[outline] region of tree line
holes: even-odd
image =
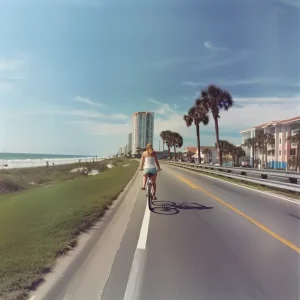
[[[168,156],[171,157],[171,149],[173,146],[174,152],[175,157],[176,155],[176,148],[181,148],[183,145],[183,137],[177,132],[169,131],[171,130],[161,131],[160,136],[163,141],[163,152],[165,143],[168,148]],[[136,150],[136,151],[139,156],[142,152],[146,151],[146,148],[137,147]]]
[[[216,142],[216,146],[218,153],[220,165],[224,164],[223,163],[223,150],[221,146],[219,135],[219,120],[221,111],[227,111],[233,106],[234,102],[231,95],[227,90],[223,89],[218,86],[212,84],[202,90],[199,97],[195,101],[194,105],[189,109],[187,114],[182,117],[187,127],[194,125],[196,130],[197,143],[198,155],[198,162],[201,162],[200,151],[200,125],[203,124],[204,126],[209,124],[210,118],[210,114],[214,122],[215,128]],[[161,137],[166,144],[168,143],[168,136],[165,136],[163,130]]]
[[[245,156],[245,152],[240,146],[236,146],[225,140],[220,140],[219,127],[219,121],[222,111],[228,111],[234,104],[233,98],[229,91],[211,83],[206,88],[202,89],[199,97],[195,101],[193,105],[183,117],[183,120],[188,128],[189,127],[194,125],[196,130],[198,160],[199,164],[201,162],[200,153],[200,125],[208,125],[212,117],[214,123],[216,140],[215,146],[218,152],[219,164],[223,166],[223,156],[231,155],[234,163],[238,162],[238,159]],[[265,159],[265,164],[267,167],[269,149],[268,148],[269,145],[275,145],[275,139],[274,134],[268,133],[258,133],[257,136],[246,139],[242,145],[252,150],[252,166],[254,169],[255,165],[257,150],[259,149]],[[170,130],[166,130],[161,132],[160,136],[163,141],[163,145],[166,144],[168,148],[169,156],[170,158],[170,148],[174,146],[174,154],[176,159],[176,148],[180,148],[183,143],[183,139],[179,133],[174,133]],[[300,133],[295,134],[297,135],[289,136],[287,139],[294,143],[297,143],[297,156],[289,158],[291,163],[296,166],[296,170],[297,170],[300,158]],[[180,137],[180,143],[176,143],[176,138]],[[208,149],[205,149],[206,154]]]

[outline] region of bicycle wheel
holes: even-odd
[[[152,208],[152,186],[151,182],[148,186],[147,194],[148,206],[148,207],[151,212]]]

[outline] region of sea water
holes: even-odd
[[[44,154],[17,153],[8,153],[2,152],[0,155],[0,169],[15,168],[22,168],[31,167],[46,166],[47,164],[50,166],[54,164],[55,165],[69,164],[81,162],[90,162],[103,160],[105,158],[93,156],[71,155],[66,155]]]

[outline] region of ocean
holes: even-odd
[[[80,161],[83,162],[91,162],[96,159],[96,156],[71,155],[42,154],[20,153],[12,153],[0,152],[0,168],[24,168],[29,167],[46,166],[46,164],[52,165],[76,163]],[[97,160],[102,160],[103,158],[97,156]]]

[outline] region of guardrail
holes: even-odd
[[[297,184],[300,179],[300,174],[296,172],[290,172],[280,171],[278,172],[274,170],[255,170],[249,170],[244,168],[240,168],[234,167],[233,168],[210,165],[187,163],[169,161],[164,163],[188,169],[222,176],[247,182],[282,190],[295,192],[300,194],[300,184]],[[270,178],[273,178],[277,180],[271,180]],[[285,182],[288,180],[290,182]]]

